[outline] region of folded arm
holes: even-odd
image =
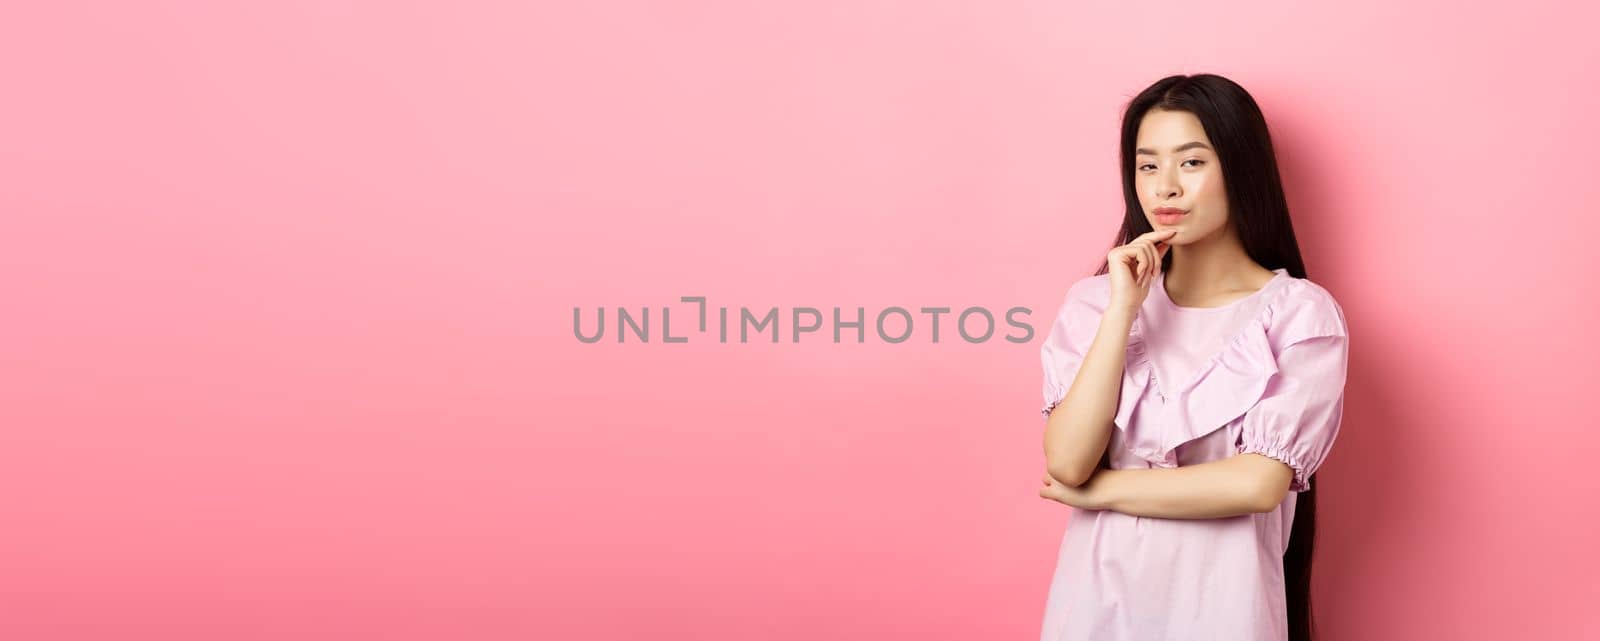
[[[1162,518],[1187,519],[1220,518],[1271,511],[1281,504],[1289,488],[1293,473],[1289,465],[1269,457],[1252,453],[1244,453],[1220,460],[1171,468],[1129,469],[1100,469],[1081,487],[1057,487],[1057,500],[1088,509],[1104,509],[1132,515]]]

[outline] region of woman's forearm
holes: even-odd
[[[1119,402],[1125,363],[1128,334],[1137,310],[1111,308],[1103,314],[1095,337],[1064,398],[1049,415],[1045,428],[1044,447],[1048,473],[1058,481],[1069,486],[1080,486],[1092,476],[1106,448]]]
[[[1253,454],[1243,454],[1216,461],[1170,468],[1130,469],[1100,469],[1096,473],[1083,490],[1099,508],[1138,516],[1183,519],[1220,518],[1271,511],[1282,501],[1287,490],[1289,471],[1282,463]]]

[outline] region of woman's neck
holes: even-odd
[[[1251,260],[1234,234],[1218,234],[1211,238],[1198,242],[1172,247],[1172,264],[1163,277],[1168,295],[1175,303],[1185,306],[1204,307],[1225,304],[1240,294],[1257,291],[1273,277],[1274,273]]]

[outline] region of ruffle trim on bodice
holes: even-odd
[[[1158,378],[1145,350],[1145,344],[1137,329],[1130,332],[1124,393],[1115,422],[1123,431],[1124,443],[1139,456],[1158,464],[1176,465],[1176,451],[1179,446],[1206,436],[1243,415],[1262,397],[1272,377],[1278,370],[1266,333],[1266,323],[1259,317],[1248,322],[1245,327],[1186,381],[1176,385]],[[1128,429],[1138,412],[1153,412],[1153,416],[1141,416],[1141,429],[1134,433]],[[1131,395],[1126,387],[1131,381],[1136,388]]]
[[[1204,437],[1224,427],[1250,410],[1264,395],[1272,378],[1279,370],[1268,332],[1275,310],[1293,283],[1275,280],[1257,312],[1222,348],[1199,367],[1187,380],[1175,382],[1160,380],[1146,350],[1146,328],[1141,315],[1135,318],[1129,334],[1122,394],[1114,421],[1122,436],[1126,449],[1158,466],[1177,467],[1176,450],[1184,444]],[[1278,280],[1296,280],[1285,274]],[[1129,429],[1137,420],[1140,429]]]

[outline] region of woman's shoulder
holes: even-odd
[[[1110,297],[1110,273],[1081,277],[1071,283],[1067,289],[1064,302],[1066,305],[1091,310],[1102,311],[1107,307]]]
[[[1103,302],[1110,301],[1110,273],[1095,273],[1071,282],[1073,284],[1067,287],[1067,300],[1080,299],[1087,302]]]
[[[1278,345],[1284,345],[1319,336],[1348,336],[1348,327],[1342,307],[1331,291],[1313,280],[1293,277],[1284,273],[1282,282],[1267,306],[1268,335],[1280,339],[1272,342]]]

